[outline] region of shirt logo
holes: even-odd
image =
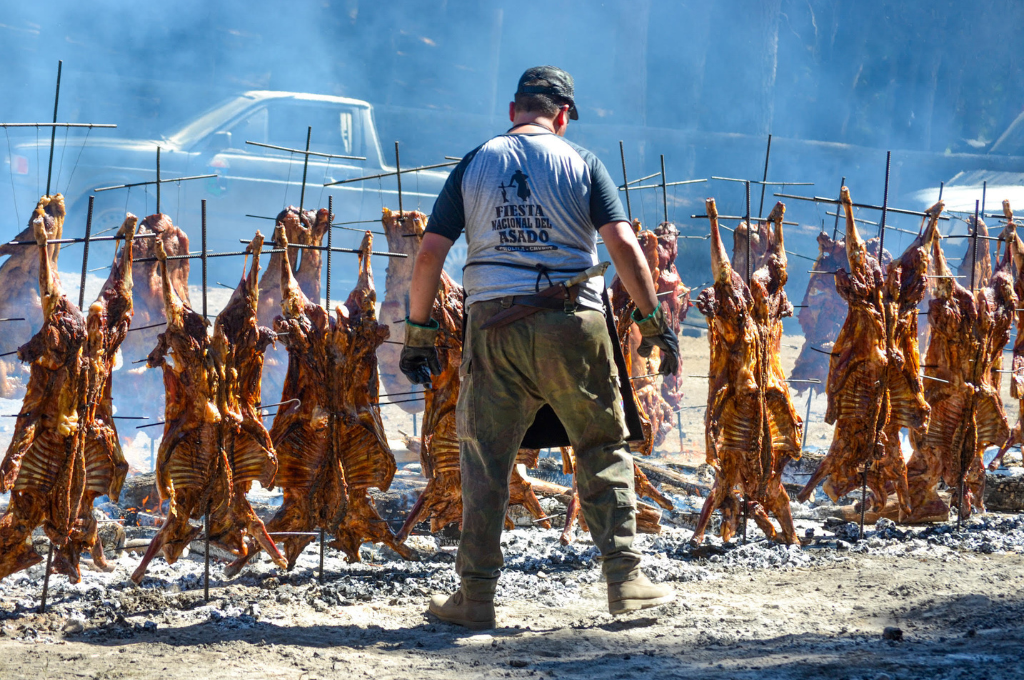
[[[517,195],[521,202],[529,199],[531,195],[531,192],[527,183],[528,176],[523,173],[521,169],[517,169],[510,179],[510,182],[507,188],[511,188],[512,185],[517,185]],[[504,189],[503,191],[503,198],[504,196]]]

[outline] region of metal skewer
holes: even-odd
[[[629,182],[627,177],[625,157],[624,156],[624,145],[622,140],[619,141],[621,162],[622,166],[624,183],[623,188],[625,195],[627,207],[627,215],[632,229],[632,222],[631,207],[629,193]]]
[[[54,153],[56,128],[59,100],[60,87],[62,70],[62,60],[58,60],[58,67],[54,105],[53,122],[51,129],[51,135],[46,190],[46,195],[50,195],[51,186],[52,168]]]

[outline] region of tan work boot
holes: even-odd
[[[674,592],[669,586],[662,584],[653,584],[642,572],[637,577],[628,581],[608,583],[608,591],[609,613],[617,615],[658,606],[671,602],[675,596]]]
[[[493,600],[471,600],[460,590],[449,597],[442,595],[433,595],[427,611],[445,622],[461,626],[475,631],[495,628],[495,612]]]

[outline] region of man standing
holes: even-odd
[[[514,127],[467,154],[451,173],[433,208],[414,267],[401,368],[413,383],[429,384],[431,374],[441,372],[434,347],[438,325],[430,316],[445,258],[454,241],[465,231],[468,252],[464,275],[467,314],[457,418],[463,492],[463,527],[456,568],[461,578],[461,589],[450,597],[434,595],[428,610],[440,619],[477,630],[495,626],[494,595],[503,559],[499,542],[509,498],[509,480],[522,439],[542,406],[550,405],[576,450],[577,482],[582,509],[601,557],[608,588],[609,611],[614,614],[660,605],[674,599],[670,587],[652,584],[639,570],[640,554],[633,549],[636,503],[632,457],[625,441],[625,424],[612,343],[603,312],[603,279],[598,273],[597,239],[600,234],[621,279],[637,306],[634,316],[644,338],[639,352],[646,357],[655,345],[663,351],[661,371],[672,374],[678,362],[678,343],[657,300],[652,276],[605,167],[593,154],[563,138],[570,120],[578,119],[571,75],[548,65],[526,70],[508,111]],[[504,203],[501,190],[510,176],[518,188],[515,199]]]

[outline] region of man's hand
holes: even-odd
[[[406,319],[405,334],[405,342],[400,357],[399,367],[403,374],[414,384],[419,384],[427,386],[431,384],[433,375],[438,375],[442,372],[435,346],[436,337],[438,333],[439,325],[433,320],[426,326],[415,324]]]
[[[641,331],[642,339],[641,343],[637,349],[637,353],[642,357],[649,357],[654,347],[658,347],[663,352],[659,372],[663,375],[673,375],[677,372],[679,364],[679,352],[677,336],[667,323],[662,305],[660,303],[651,314],[646,317],[640,316],[638,310],[634,310],[632,317]]]

